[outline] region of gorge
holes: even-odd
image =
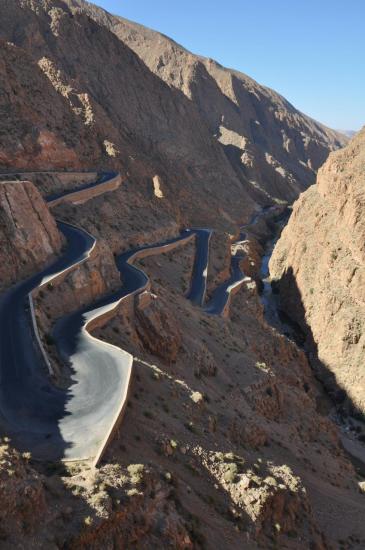
[[[279,94],[239,72],[192,53],[165,36],[81,0],[0,0],[0,426],[0,548],[52,549],[203,548],[359,549],[365,547],[364,507],[365,479],[349,454],[361,458],[363,450],[362,309],[364,130],[351,139],[305,116]]]

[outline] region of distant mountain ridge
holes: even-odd
[[[338,132],[343,134],[349,138],[351,139],[353,137],[358,133],[358,131],[350,130],[335,130]]]

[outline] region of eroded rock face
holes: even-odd
[[[231,512],[238,525],[245,524],[253,538],[259,541],[266,536],[273,538],[279,534],[288,534],[293,538],[303,537],[316,548],[325,549],[324,540],[313,517],[311,507],[304,488],[300,479],[296,477],[287,465],[277,465],[259,460],[255,463],[246,457],[232,453],[214,452],[206,453],[199,447],[193,450],[199,457],[203,465],[228,493],[232,501]]]
[[[1,182],[0,187],[0,290],[5,288],[14,282],[27,276],[40,269],[60,251],[63,241],[55,222],[40,194],[31,182]]]
[[[290,221],[276,247],[270,265],[272,276],[279,281],[282,307],[306,332],[312,345],[312,349],[318,356],[317,366],[330,391],[339,396],[338,390],[344,389],[355,406],[365,412],[365,379],[363,366],[365,314],[365,297],[364,292],[365,270],[365,224],[364,220],[365,202],[364,195],[365,173],[365,130],[362,130],[345,149],[332,154],[319,173],[317,185],[308,190],[295,205]]]
[[[174,362],[180,349],[182,340],[180,331],[173,317],[169,312],[167,308],[162,305],[159,300],[153,300],[149,308],[138,308],[136,316],[137,320],[136,330],[141,341],[144,347],[148,349],[152,354],[157,356],[168,362]]]
[[[24,49],[16,47],[11,41],[3,40],[0,32],[0,108],[2,114],[0,132],[0,168],[12,171],[16,169],[80,169],[88,156],[88,161],[95,163],[99,148],[95,138],[70,109],[62,95],[58,94],[39,66]],[[6,8],[2,13],[6,18]],[[10,1],[6,7],[10,7]]]

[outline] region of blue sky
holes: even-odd
[[[222,64],[242,71],[264,84],[273,88],[283,95],[300,110],[333,128],[358,130],[365,122],[365,0],[162,0],[95,0],[94,2],[107,10],[167,34],[193,52],[215,59]]]

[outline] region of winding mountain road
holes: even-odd
[[[224,282],[216,288],[207,304],[203,307],[205,312],[212,315],[224,315],[227,313],[232,295],[242,284],[249,282],[251,278],[245,275],[242,271],[240,265],[241,260],[245,257],[239,253],[239,245],[243,244],[247,237],[246,232],[247,228],[256,225],[264,215],[271,210],[277,209],[277,206],[273,206],[265,207],[253,214],[250,221],[245,225],[240,228],[240,232],[238,240],[231,244],[231,256],[230,277]]]
[[[115,260],[123,282],[119,290],[100,299],[95,303],[60,319],[56,324],[52,334],[60,356],[71,370],[71,384],[67,390],[57,388],[45,374],[42,365],[41,342],[35,338],[36,327],[32,327],[29,305],[33,290],[48,284],[87,261],[96,243],[95,238],[83,230],[66,223],[59,221],[57,225],[67,240],[67,248],[63,255],[51,265],[39,273],[16,285],[0,297],[0,428],[7,433],[19,448],[30,451],[34,458],[42,460],[79,460],[94,459],[96,464],[102,455],[123,412],[126,405],[134,357],[128,352],[93,337],[90,333],[95,327],[103,324],[114,315],[122,302],[144,291],[150,284],[146,274],[132,264],[137,258],[166,252],[195,238],[196,242],[196,253],[191,285],[187,297],[195,305],[203,307],[205,302],[209,256],[209,243],[212,231],[207,229],[187,229],[177,238],[153,245],[141,247],[119,255]],[[231,278],[216,290],[205,311],[212,314],[221,314],[229,300],[232,289],[246,279],[239,266],[240,257],[232,256]],[[103,174],[97,181],[77,188],[77,193],[105,183],[119,175],[113,172]],[[47,202],[52,205],[64,197],[67,201],[74,191],[67,191],[47,197]]]
[[[87,260],[95,244],[95,239],[85,232],[72,226],[59,222],[58,226],[67,239],[68,247],[63,256],[43,271],[14,286],[0,297],[0,426],[20,447],[31,451],[36,457],[51,459],[62,456],[67,444],[63,439],[59,427],[59,422],[65,417],[68,395],[55,387],[42,372],[40,351],[35,343],[31,326],[28,297],[35,288],[46,285],[59,276]]]
[[[212,296],[204,308],[205,312],[212,315],[223,315],[228,305],[233,291],[244,283],[252,280],[244,274],[240,268],[240,264],[242,257],[236,255],[231,257],[231,273],[229,279],[217,287]]]
[[[99,300],[94,304],[63,318],[56,323],[53,334],[60,356],[71,368],[71,386],[65,391],[54,386],[41,367],[42,357],[33,333],[30,320],[29,301],[33,290],[48,284],[88,260],[97,241],[85,231],[63,222],[57,222],[67,241],[67,249],[61,257],[46,269],[11,288],[0,299],[0,426],[21,449],[31,451],[33,457],[42,460],[68,460],[99,459],[126,404],[133,361],[133,357],[128,352],[93,337],[89,332],[97,321],[111,317],[123,300],[141,292],[148,286],[149,280],[143,271],[130,264],[141,255],[160,254],[197,236],[203,238],[198,247],[204,258],[204,270],[206,271],[208,241],[204,230],[185,231],[177,238],[155,245],[142,247],[120,255],[115,259],[124,283],[118,291]],[[206,296],[206,275],[196,266],[192,282],[193,296]],[[116,176],[113,172],[99,179],[95,186]],[[51,202],[67,194],[62,192],[47,199]],[[89,189],[93,185],[89,184],[84,189]]]

